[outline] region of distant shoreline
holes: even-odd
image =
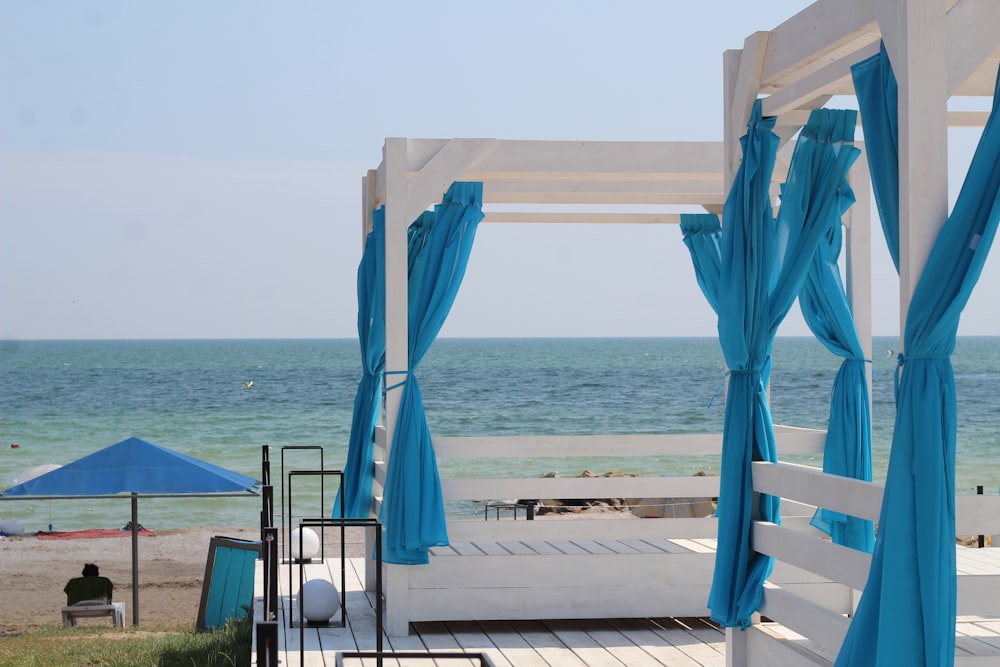
[[[131,539],[113,538],[58,540],[41,540],[32,535],[0,538],[0,559],[4,564],[4,598],[18,603],[0,605],[0,636],[52,626],[61,627],[60,608],[66,603],[62,588],[70,578],[80,575],[84,563],[91,562],[99,566],[101,575],[109,577],[114,585],[113,600],[126,603],[126,624],[132,624]],[[140,539],[138,545],[140,626],[177,627],[195,628],[210,539],[215,535],[253,541],[259,540],[260,528],[254,527],[200,526],[200,527],[158,530],[156,535]],[[349,557],[364,554],[363,534],[348,537],[346,545]],[[339,547],[339,531],[326,531],[327,548]],[[110,625],[109,619],[87,619],[81,624]]]

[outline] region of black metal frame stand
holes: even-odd
[[[338,520],[345,520],[343,514],[345,503],[345,493],[343,481],[343,472],[338,470],[320,470],[318,471],[289,471],[288,476],[288,487],[289,509],[286,542],[288,546],[288,559],[286,563],[300,565],[300,591],[301,589],[301,565],[315,562],[322,563],[325,559],[325,527],[332,524],[314,523],[324,521],[323,517],[308,518],[300,519],[299,528],[299,558],[295,559],[291,557],[293,515],[292,510],[292,477],[297,476],[320,476],[321,480],[330,475],[340,476],[340,498],[341,516]],[[303,551],[303,521],[309,522],[309,526],[316,525],[320,526],[320,560],[301,558]],[[343,571],[344,565],[344,528],[341,526],[341,565]],[[289,567],[289,591],[292,591],[292,571]],[[346,581],[345,570],[342,574],[342,598],[343,596],[343,586]],[[321,497],[322,511],[325,511],[325,504]]]
[[[323,526],[339,527],[341,532],[341,552],[340,556],[341,572],[341,618],[340,627],[346,627],[347,621],[346,592],[346,553],[345,536],[347,527],[358,527],[373,528],[375,532],[375,559],[376,574],[375,597],[376,633],[376,651],[383,653],[383,620],[384,608],[383,597],[382,525],[377,519],[343,518],[336,519],[335,518],[304,518],[299,521],[300,535],[302,527]],[[299,611],[297,624],[293,619],[291,627],[299,627],[300,664],[304,664],[304,653],[305,649],[304,632],[308,624],[304,619],[302,595],[304,580],[303,562],[298,563],[300,599],[298,607]],[[382,666],[382,659],[378,657],[378,665]]]
[[[284,521],[285,493],[285,454],[286,450],[319,450],[320,462],[319,470],[325,469],[324,458],[324,450],[322,446],[316,445],[287,445],[281,447],[281,508],[282,528],[285,528]],[[283,554],[286,558],[286,563],[291,562],[290,543],[286,543]],[[320,514],[324,514],[325,510],[322,506],[324,502],[325,490],[323,486],[323,478],[321,478],[321,487],[320,491],[321,499],[321,510]],[[289,523],[291,523],[291,508],[289,508]]]

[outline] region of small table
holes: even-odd
[[[490,509],[494,509],[497,521],[500,519],[500,510],[511,510],[513,513],[513,519],[517,520],[517,512],[519,508],[525,509],[525,515],[527,520],[534,520],[534,504],[524,503],[487,503],[484,508],[484,520],[488,520]]]

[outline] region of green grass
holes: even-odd
[[[51,628],[14,636],[0,637],[0,667],[241,667],[249,665],[253,624],[252,614],[248,614],[241,619],[228,622],[225,627],[213,632],[197,633],[179,628],[150,630],[145,628],[120,629],[95,627],[77,628],[69,630]]]

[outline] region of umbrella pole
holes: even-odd
[[[132,594],[133,626],[137,626],[139,622],[138,593],[138,531],[137,508],[137,494],[133,492],[131,495],[131,529],[132,551]]]

